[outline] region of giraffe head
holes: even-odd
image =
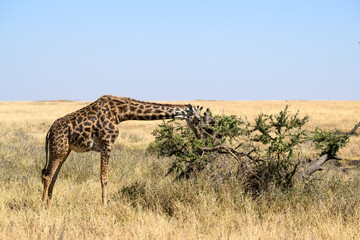
[[[202,135],[201,132],[201,116],[200,114],[203,107],[195,106],[195,107],[190,104],[187,104],[188,107],[178,115],[174,117],[178,119],[185,119],[190,128],[192,129],[198,139],[200,139]]]

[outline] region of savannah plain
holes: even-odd
[[[38,101],[40,102],[0,102],[0,239],[360,239],[360,140],[359,133],[350,137],[350,143],[338,153],[344,160],[327,162],[324,171],[315,173],[313,181],[307,184],[298,184],[292,192],[271,191],[258,198],[253,198],[244,193],[240,184],[235,181],[224,182],[214,182],[204,173],[196,179],[173,181],[174,176],[165,176],[172,159],[159,157],[146,151],[148,145],[154,140],[151,133],[161,121],[133,121],[123,122],[119,125],[120,133],[112,152],[109,169],[108,206],[104,208],[101,202],[101,189],[99,176],[100,158],[98,153],[78,153],[72,152],[62,168],[55,186],[52,207],[46,210],[41,204],[42,185],[40,173],[45,164],[45,136],[53,121],[66,114],[85,106],[88,102],[59,101],[55,102]],[[300,112],[300,116],[308,115],[311,117],[306,129],[313,130],[318,126],[327,130],[350,131],[360,120],[360,101],[191,101],[192,104],[208,107],[216,114],[233,114],[251,121],[261,112],[269,114],[277,113],[289,104],[291,113]],[[315,154],[309,150],[305,155],[312,156]]]

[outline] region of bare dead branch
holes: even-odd
[[[331,156],[328,154],[324,154],[317,159],[311,162],[311,163],[303,172],[303,177],[308,177],[310,176],[317,171],[322,171],[323,169],[322,165],[329,160],[342,160],[342,158],[336,155],[335,156]]]
[[[219,145],[220,146],[210,147],[206,147],[200,148],[200,150],[205,151],[215,151],[221,154],[229,154],[233,156],[237,161],[238,161],[242,160],[240,158],[245,156],[252,160],[253,160],[253,157],[251,155],[255,150],[255,149],[250,151],[249,153],[240,152],[235,150],[235,149]]]
[[[360,122],[356,124],[352,130],[348,132],[348,135],[353,135],[355,132],[360,126]]]
[[[314,172],[323,170],[322,166],[325,162],[329,160],[329,158],[328,154],[325,154],[321,156],[316,160],[314,161],[304,170],[302,175],[307,177],[312,175]]]

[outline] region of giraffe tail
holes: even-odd
[[[46,162],[44,168],[43,167],[42,171],[43,176],[45,173],[48,161],[48,155],[49,141],[50,129],[47,133],[46,138],[45,148],[46,156]]]

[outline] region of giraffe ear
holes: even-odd
[[[194,107],[190,104],[189,103],[187,104],[188,108],[188,112],[189,114],[193,114],[194,112]]]
[[[193,114],[197,116],[198,115],[200,115],[200,111],[202,110],[199,110],[199,106],[194,107],[193,105]]]

